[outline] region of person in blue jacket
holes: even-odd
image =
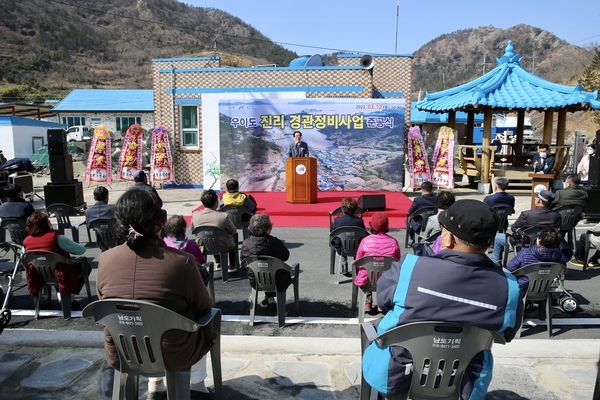
[[[523,303],[516,278],[511,274],[498,268],[486,255],[498,228],[498,218],[486,204],[476,200],[458,200],[438,217],[442,228],[442,251],[431,257],[418,257],[408,253],[380,276],[377,286],[377,300],[380,308],[385,314],[376,327],[379,334],[403,324],[421,321],[440,321],[461,323],[499,332],[508,342],[515,337],[523,319]],[[387,397],[406,394],[410,387],[412,358],[403,347],[379,347],[374,341],[364,352],[362,366],[364,379],[376,390]],[[463,399],[484,399],[492,377],[493,358],[490,351],[483,351],[474,357],[467,369],[461,387]]]

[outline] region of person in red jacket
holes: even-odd
[[[28,235],[23,242],[25,252],[39,250],[50,251],[69,258],[70,254],[81,255],[85,253],[85,247],[61,234],[56,230],[53,229],[47,214],[39,209],[29,216],[26,222],[26,231]],[[64,274],[57,274],[60,291],[71,294],[69,300],[72,304],[72,311],[77,309],[81,306],[72,299],[73,294],[78,294],[83,286],[85,281],[81,272],[86,268],[88,276],[91,271],[87,264],[87,258],[83,257],[79,257],[70,264],[62,265],[57,266],[57,272],[63,270]],[[31,295],[35,297],[41,288],[36,279],[31,276],[35,273],[31,267],[27,265],[27,273],[28,289]],[[64,301],[60,297],[60,293],[57,293],[58,301]]]

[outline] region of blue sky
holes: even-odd
[[[501,2],[476,0],[458,0],[454,1],[434,0],[399,0],[398,37],[396,44],[396,18],[397,0],[186,0],[182,1],[193,6],[218,8],[242,19],[273,41],[299,54],[325,54],[341,51],[365,53],[385,53],[412,54],[423,45],[441,35],[463,29],[491,26],[504,29],[523,23],[548,31],[572,44],[583,46],[590,43],[600,43],[600,2],[595,0],[505,0]]]

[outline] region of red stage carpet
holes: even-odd
[[[268,213],[274,225],[278,227],[329,227],[329,213],[341,205],[341,200],[346,197],[351,197],[357,199],[362,195],[384,194],[386,199],[386,213],[390,220],[390,228],[404,228],[407,211],[413,202],[401,192],[383,192],[333,191],[320,191],[318,195],[317,203],[309,204],[290,204],[286,202],[286,192],[246,192],[254,197],[258,205],[258,213]],[[374,211],[367,211],[364,216],[367,223]],[[201,209],[202,205],[196,209]]]

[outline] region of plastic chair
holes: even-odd
[[[338,228],[331,232],[330,231],[329,237],[330,243],[333,238],[339,238],[341,242],[341,253],[335,263],[335,283],[339,285],[341,268],[342,256],[355,258],[360,241],[365,237],[369,235],[368,231],[362,228],[349,226]],[[335,255],[337,253],[334,248]]]
[[[233,236],[235,242],[237,247],[237,232],[234,236],[222,228],[210,226],[202,226],[194,228],[193,233],[196,238],[201,240],[204,248],[204,255],[220,255],[222,268],[221,269],[223,283],[228,281],[228,265],[229,251],[220,251],[220,243],[221,239]]]
[[[353,263],[352,274],[352,280],[353,284],[352,291],[352,309],[356,311],[358,299],[358,319],[360,324],[364,321],[366,297],[366,291],[371,291],[373,294],[377,292],[377,282],[382,273],[391,268],[393,262],[397,261],[395,258],[387,256],[367,256],[357,260]],[[358,267],[362,267],[366,270],[368,278],[368,284],[361,288],[354,284],[354,280],[356,276]]]
[[[419,235],[421,231],[427,224],[428,218],[438,213],[438,208],[434,206],[426,206],[418,209],[411,214],[406,216],[406,223],[405,248],[409,248],[409,240],[411,228],[410,225],[410,220],[416,218],[421,218],[421,228],[417,231],[414,232],[415,241],[422,241]]]
[[[589,261],[589,254],[591,249],[597,249],[595,245],[590,240],[592,236],[596,236],[596,237],[600,236],[600,232],[595,232],[591,230],[587,230],[586,232],[587,238],[586,242],[584,258],[583,263],[583,272],[585,272],[589,265],[588,263]]]
[[[56,275],[56,264],[73,264],[73,260],[56,253],[48,251],[36,250],[23,253],[22,259],[25,264],[31,264],[41,280],[42,288],[38,294],[34,299],[35,305],[35,319],[37,320],[39,316],[40,306],[40,300],[42,289],[46,290],[46,296],[48,303],[50,300],[51,290],[52,286],[58,289],[59,285]],[[69,319],[71,316],[71,304],[70,297],[71,293],[61,292],[61,305],[64,319]],[[83,277],[87,292],[88,302],[91,302],[91,291],[88,276],[89,266],[86,259],[82,257],[82,269],[81,274],[77,277]],[[64,301],[64,299],[69,299],[69,301]]]
[[[55,203],[47,206],[48,213],[52,214],[56,217],[58,226],[58,231],[62,234],[64,234],[65,229],[70,229],[72,234],[73,241],[79,243],[79,232],[78,227],[73,226],[70,220],[70,216],[75,215],[80,215],[80,211],[77,209],[67,204]]]
[[[550,291],[555,278],[556,280],[566,267],[563,264],[550,262],[541,262],[528,265],[511,272],[516,276],[526,276],[529,280],[527,292],[525,300],[535,302],[539,304],[539,320],[547,319],[547,330],[550,338],[553,336],[552,331],[552,321],[551,304],[552,304]]]
[[[365,322],[361,324],[361,342],[363,353],[369,343],[375,341],[379,347],[400,346],[411,352],[413,363],[413,369],[410,389],[408,395],[411,399],[459,399],[462,379],[466,369],[472,358],[482,351],[491,349],[493,343],[505,344],[505,340],[499,333],[476,327],[456,323],[434,322],[425,321],[402,325],[385,332],[378,336],[372,322]],[[371,387],[365,380],[361,370],[361,379],[360,400],[369,400],[371,392]]]
[[[277,311],[279,327],[282,328],[285,326],[286,302],[286,294],[287,290],[281,291],[277,290],[276,283],[276,271],[283,270],[290,272],[294,293],[294,302],[296,314],[300,316],[299,289],[299,263],[294,263],[291,267],[284,262],[274,257],[266,256],[250,256],[243,260],[242,264],[252,271],[254,275],[257,288],[252,288],[251,296],[250,315],[249,325],[253,326],[259,291],[272,292],[276,292],[277,300]]]
[[[535,244],[540,232],[546,227],[532,227],[521,230],[519,233],[506,233],[503,260],[503,266],[506,266],[508,261],[508,255],[511,247],[515,255],[522,247],[528,247],[533,244]]]
[[[189,332],[194,332],[205,326],[210,326],[217,336],[210,350],[215,392],[214,397],[222,400],[222,379],[220,345],[221,310],[214,308],[197,322],[191,320],[175,312],[163,307],[146,301],[123,299],[106,299],[93,302],[84,308],[82,315],[86,318],[93,318],[97,324],[101,324],[110,332],[119,356],[121,370],[115,370],[112,399],[138,399],[138,383],[139,375],[151,377],[166,377],[167,399],[190,399],[190,387],[191,369],[172,371],[166,369],[161,348],[161,339],[164,332],[173,329]]]
[[[114,247],[115,247],[119,244],[114,229],[113,225],[111,220],[93,220],[89,226],[90,229],[93,229],[96,235],[96,240],[102,252]]]
[[[0,225],[8,231],[11,239],[11,247],[13,251],[14,257],[14,261],[16,261],[23,247],[23,241],[28,235],[26,231],[26,221],[21,219],[11,218],[3,218]]]
[[[333,231],[335,217],[339,216],[343,214],[341,206],[334,210],[329,213],[329,223],[330,229],[329,227],[330,232]],[[330,274],[334,275],[335,262],[335,258],[336,252],[334,247],[330,246]],[[364,214],[364,210],[358,206],[353,214],[353,215],[357,217],[362,219]]]
[[[509,206],[496,206],[491,208],[494,212],[499,218],[499,225],[498,232],[502,233],[506,233],[508,225],[508,217],[516,212],[515,211],[514,208]]]
[[[249,221],[244,221],[244,215],[250,216],[254,214],[244,206],[235,207],[227,205],[220,208],[220,211],[227,213],[228,217],[232,223],[236,226],[236,229],[242,229],[243,238],[245,241],[249,236],[248,227],[249,225]]]
[[[562,206],[553,210],[557,212],[561,215],[561,223],[559,229],[561,233],[568,243],[572,250],[576,249],[575,248],[575,236],[576,238],[575,227],[582,218],[583,210],[582,206],[577,205],[573,206]]]

